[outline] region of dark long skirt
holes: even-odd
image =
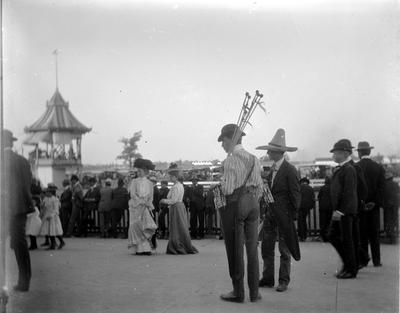
[[[182,202],[178,202],[170,207],[169,212],[169,240],[166,252],[168,254],[193,254],[198,253],[198,250],[192,245],[189,232],[188,222],[186,208]]]

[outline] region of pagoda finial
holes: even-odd
[[[58,55],[60,51],[57,49],[55,49],[52,54],[55,56],[55,66],[56,82],[56,89],[58,92]]]

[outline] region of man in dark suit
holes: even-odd
[[[274,137],[268,145],[258,147],[255,149],[266,150],[269,157],[273,162],[271,170],[268,175],[267,180],[271,190],[275,202],[270,205],[271,209],[266,210],[263,228],[263,234],[261,250],[264,264],[262,276],[258,286],[271,288],[275,286],[274,273],[275,243],[278,236],[280,256],[279,283],[275,291],[282,292],[286,291],[290,280],[291,258],[291,253],[298,261],[300,257],[299,245],[294,223],[297,218],[297,213],[300,205],[301,197],[299,179],[296,168],[284,159],[284,153],[298,150],[297,148],[286,146],[285,137],[285,131],[282,129],[278,129]]]
[[[368,193],[366,199],[365,210],[360,213],[360,240],[362,253],[360,256],[360,266],[367,266],[369,261],[368,250],[369,244],[371,248],[372,261],[374,266],[381,266],[379,234],[380,226],[380,209],[383,204],[383,197],[385,184],[384,171],[383,167],[376,162],[370,159],[371,150],[375,147],[371,147],[368,142],[359,142],[357,151],[360,159],[358,163],[363,170],[368,189]]]
[[[121,178],[119,178],[117,184],[117,188],[113,189],[111,197],[112,198],[111,207],[111,227],[109,231],[110,236],[114,238],[118,237],[117,229],[117,225],[119,224],[122,217],[124,213],[124,209],[128,211],[128,207],[129,195],[128,190],[124,186],[124,180]]]
[[[61,205],[60,214],[63,231],[65,234],[67,231],[68,224],[72,211],[72,192],[69,179],[65,179],[62,184],[64,188],[64,190],[61,195],[60,199]]]
[[[329,176],[325,178],[325,183],[320,189],[318,195],[319,212],[320,230],[320,236],[323,242],[328,242],[328,233],[332,215],[332,208],[330,190],[330,184],[331,180]]]
[[[192,239],[200,239],[204,237],[204,215],[205,211],[204,206],[204,195],[203,197],[204,190],[203,186],[198,184],[198,178],[194,178],[192,181],[192,185],[189,189],[190,209],[190,230]]]
[[[331,151],[333,154],[333,160],[339,164],[335,169],[332,177],[331,186],[331,198],[333,211],[330,235],[330,239],[331,243],[337,251],[343,262],[343,267],[336,277],[340,279],[344,279],[355,278],[357,274],[356,252],[354,247],[353,232],[354,219],[356,218],[358,204],[357,193],[357,174],[355,168],[350,164],[352,149],[351,142],[345,138],[336,143]]]
[[[310,183],[309,178],[305,177],[300,180],[301,202],[298,217],[298,233],[300,241],[305,241],[308,235],[307,220],[309,213],[315,206],[315,196],[314,189],[309,185]]]
[[[87,236],[89,223],[90,223],[90,213],[98,209],[98,205],[101,197],[100,190],[100,188],[98,187],[96,178],[92,177],[89,180],[90,187],[88,191],[86,193],[83,198],[83,210],[81,223],[80,228],[80,234],[81,234],[85,237]]]
[[[168,219],[169,210],[168,205],[159,203],[160,211],[160,213],[158,219],[158,225],[160,233],[159,234],[159,238],[162,239],[167,239],[168,237],[166,233],[166,228],[167,230],[166,223],[166,218]],[[168,186],[168,181],[162,181],[161,184],[159,200],[166,199],[169,191]]]
[[[70,218],[68,225],[67,233],[66,233],[65,237],[70,237],[72,234],[76,223],[78,226],[78,234],[76,235],[80,236],[80,228],[79,230],[80,222],[80,216],[83,205],[83,190],[82,186],[79,181],[79,179],[77,175],[73,174],[70,179],[71,183],[72,193],[72,210]]]
[[[31,275],[31,268],[30,257],[25,232],[25,227],[27,218],[27,214],[33,212],[32,200],[30,191],[32,179],[31,169],[28,161],[12,151],[13,142],[17,140],[13,135],[11,131],[4,129],[3,136],[5,176],[5,204],[7,211],[7,215],[9,219],[9,228],[11,239],[11,248],[14,250],[18,267],[18,283],[14,286],[14,290],[24,292],[29,290]]]

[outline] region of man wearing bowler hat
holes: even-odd
[[[31,268],[30,257],[25,232],[25,227],[28,213],[34,212],[30,190],[31,186],[32,176],[29,162],[26,159],[12,151],[13,142],[17,140],[13,135],[11,131],[4,129],[2,133],[2,137],[4,150],[5,164],[5,206],[7,210],[7,214],[9,221],[9,228],[11,239],[11,248],[14,250],[18,267],[18,283],[14,287],[15,291],[25,292],[29,290],[31,275]]]
[[[371,248],[372,262],[375,267],[381,266],[379,234],[380,224],[380,208],[383,204],[383,197],[385,184],[384,171],[383,167],[376,162],[370,159],[371,150],[375,147],[370,146],[368,142],[364,141],[358,143],[358,147],[357,149],[360,160],[358,163],[363,170],[368,190],[366,200],[365,209],[360,214],[360,240],[361,246],[360,261],[360,267],[367,266],[369,261],[368,250],[369,244]]]
[[[298,240],[294,222],[297,218],[297,214],[300,206],[301,198],[299,179],[297,172],[294,166],[284,159],[284,153],[289,152],[296,151],[298,148],[286,146],[285,133],[284,129],[278,129],[275,135],[269,144],[264,146],[260,146],[255,149],[266,150],[269,157],[273,162],[271,170],[267,177],[267,179],[274,201],[266,211],[263,227],[263,234],[261,250],[264,264],[262,276],[258,286],[271,288],[275,286],[274,271],[274,266],[275,242],[278,236],[280,256],[280,264],[278,285],[275,291],[282,292],[286,291],[290,280],[291,254],[296,260],[300,260],[300,252]]]
[[[246,244],[247,262],[247,269],[248,283],[250,294],[250,302],[258,301],[261,297],[258,291],[258,285],[259,269],[257,245],[258,235],[259,205],[259,199],[262,193],[262,184],[260,163],[256,157],[248,152],[242,147],[241,142],[242,138],[245,134],[234,124],[227,124],[222,129],[217,141],[222,142],[222,147],[228,154],[223,163],[223,174],[221,182],[221,189],[226,198],[226,206],[220,209],[221,220],[229,268],[229,271],[233,286],[233,291],[229,293],[220,295],[222,300],[233,302],[244,302],[244,271],[243,244]]]
[[[358,203],[357,192],[357,171],[351,163],[352,146],[350,141],[346,139],[342,139],[335,143],[333,148],[329,151],[333,154],[333,160],[339,164],[334,170],[331,182],[331,198],[333,211],[330,234],[329,236],[331,243],[337,251],[343,262],[342,270],[335,276],[339,279],[344,279],[355,278],[358,270],[357,268],[356,253],[354,245],[353,230],[356,219]]]

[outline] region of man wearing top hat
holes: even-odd
[[[333,211],[330,234],[330,241],[338,253],[343,262],[342,270],[335,276],[339,279],[344,279],[355,278],[358,270],[353,236],[356,219],[358,205],[357,190],[357,171],[351,163],[352,146],[350,141],[346,139],[342,139],[335,143],[333,148],[329,151],[333,154],[333,159],[338,165],[334,170],[331,182],[331,198]]]
[[[298,239],[294,223],[297,218],[298,210],[300,206],[301,196],[299,180],[298,174],[294,166],[284,159],[284,153],[289,152],[296,151],[298,148],[286,146],[285,135],[284,129],[278,129],[275,135],[269,144],[265,146],[260,146],[255,149],[266,150],[269,157],[273,162],[271,169],[267,179],[274,201],[266,212],[263,227],[263,236],[261,250],[264,263],[262,277],[259,283],[260,287],[274,287],[275,283],[274,275],[275,243],[277,236],[279,245],[280,257],[280,264],[278,284],[276,291],[281,292],[286,291],[290,280],[291,258],[291,254],[296,260],[300,260],[300,253]]]
[[[383,167],[376,162],[370,159],[371,150],[375,147],[370,146],[368,142],[358,142],[358,155],[360,159],[358,163],[363,170],[368,190],[365,207],[364,211],[360,212],[360,240],[361,246],[360,263],[360,267],[367,265],[369,261],[368,250],[369,244],[371,248],[372,261],[374,266],[381,266],[379,234],[380,224],[380,208],[383,204],[383,197],[385,184],[384,171]]]
[[[226,294],[220,295],[222,300],[233,302],[244,302],[244,271],[243,244],[246,244],[248,285],[250,292],[250,302],[258,301],[261,297],[258,291],[258,285],[259,269],[257,245],[258,235],[259,205],[259,199],[262,193],[262,184],[260,163],[256,157],[248,152],[242,147],[241,142],[242,138],[245,134],[234,124],[227,124],[222,129],[217,141],[222,142],[222,147],[228,155],[223,164],[223,174],[221,182],[221,189],[226,198],[226,206],[221,208],[220,212],[230,275],[233,286],[233,291]]]
[[[12,151],[13,142],[17,140],[13,135],[11,131],[4,129],[3,132],[4,161],[5,179],[5,206],[7,210],[7,214],[9,221],[9,228],[11,239],[10,244],[15,253],[18,269],[18,283],[14,287],[15,291],[25,292],[29,290],[31,275],[31,268],[30,257],[25,232],[25,227],[28,213],[34,212],[30,190],[31,186],[32,176],[29,162],[23,157],[17,154]]]

